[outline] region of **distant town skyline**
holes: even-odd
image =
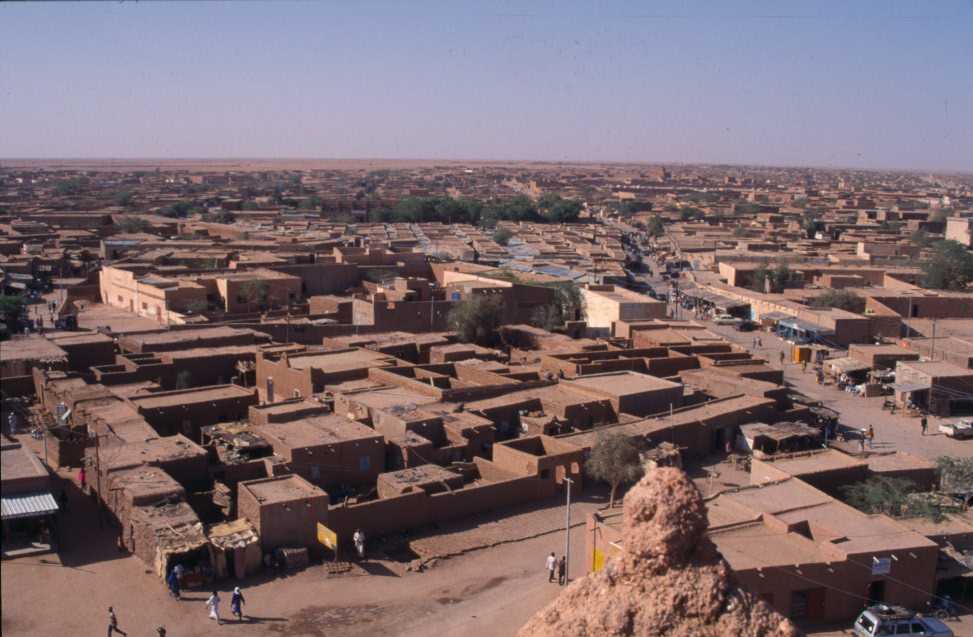
[[[835,2],[559,3],[372,3],[361,5],[302,3],[5,3],[0,6],[0,36],[6,49],[0,79],[0,156],[7,158],[337,158],[717,164],[967,172],[973,170],[973,1],[955,0],[932,3],[869,0],[847,5]]]

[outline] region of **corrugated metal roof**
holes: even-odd
[[[43,492],[34,494],[2,497],[2,520],[42,516],[57,512],[59,508],[51,492]]]

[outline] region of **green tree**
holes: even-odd
[[[758,292],[766,292],[766,283],[768,279],[772,280],[772,274],[766,264],[760,264],[753,272],[751,283],[751,289]]]
[[[868,514],[883,514],[898,518],[913,517],[925,517],[935,522],[941,521],[944,517],[943,507],[935,501],[918,492],[916,484],[910,480],[880,476],[874,476],[864,481],[841,487],[846,503]]]
[[[609,507],[614,507],[615,498],[618,487],[623,484],[636,482],[644,474],[639,450],[631,438],[620,433],[608,432],[599,435],[585,464],[585,470],[593,479],[609,483],[611,488]]]
[[[542,214],[551,222],[556,223],[570,223],[578,220],[583,207],[582,202],[575,200],[561,198],[560,196],[545,196],[538,202],[538,206],[541,210]]]
[[[875,476],[865,481],[842,487],[842,491],[848,504],[866,513],[875,514],[881,513],[895,517],[902,517],[906,511],[907,507],[908,495],[915,490],[914,483],[904,479],[881,476]]]
[[[810,306],[816,308],[833,308],[861,314],[865,311],[866,302],[864,298],[848,290],[836,290],[830,289],[811,300]]]
[[[125,216],[118,220],[115,224],[118,229],[124,233],[137,233],[148,232],[151,228],[151,224],[144,218],[136,216]]]
[[[929,259],[922,264],[924,274],[922,286],[931,289],[965,290],[973,277],[973,257],[961,243],[951,240],[937,242],[933,247],[933,252]]]
[[[493,235],[493,240],[497,243],[502,246],[507,246],[510,240],[513,236],[513,232],[506,228],[498,228]]]
[[[477,294],[457,303],[449,313],[449,324],[462,342],[470,342],[482,345],[489,346],[495,342],[497,330],[502,323],[503,311],[502,302],[498,296]]]
[[[232,211],[220,209],[212,213],[204,213],[202,217],[204,221],[215,223],[230,224],[235,222],[236,216]]]
[[[79,194],[87,190],[90,184],[90,180],[86,177],[76,177],[57,182],[54,187],[54,194],[61,196],[71,196]]]
[[[322,201],[320,197],[314,195],[301,201],[300,206],[301,209],[310,210],[320,210],[322,206]]]
[[[649,236],[654,238],[661,237],[665,231],[664,225],[661,219],[658,215],[652,215],[647,222],[646,231]]]
[[[932,242],[927,232],[920,228],[913,232],[910,236],[910,240],[916,245],[921,248],[927,248]]]
[[[973,491],[973,458],[967,458],[943,456],[937,459],[937,467],[941,490],[951,492],[968,492]]]
[[[3,324],[0,328],[0,340],[6,339],[18,329],[20,320],[25,315],[26,307],[23,297],[19,295],[4,295],[0,294],[0,320]]]
[[[192,203],[184,201],[180,201],[165,207],[160,212],[161,215],[173,218],[184,218],[195,212],[199,212],[200,208]]]
[[[761,211],[761,206],[758,204],[750,202],[740,202],[733,205],[735,214],[755,214]]]
[[[131,207],[134,203],[135,195],[132,190],[124,190],[116,193],[113,198],[115,204],[124,207]]]
[[[776,266],[772,272],[772,277],[774,288],[778,291],[782,290],[790,283],[794,276],[789,267],[785,262],[781,261]]]
[[[624,215],[629,215],[641,212],[651,211],[653,208],[653,203],[646,201],[630,200],[622,203],[619,207],[619,211]]]
[[[701,219],[705,218],[705,213],[700,208],[692,206],[687,206],[680,209],[680,216],[681,220],[686,221]]]
[[[820,220],[811,216],[806,216],[802,221],[802,227],[808,239],[813,239],[817,233],[824,230],[824,223]]]

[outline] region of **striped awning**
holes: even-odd
[[[39,493],[2,497],[2,520],[43,516],[59,512],[59,508],[53,496],[49,491]]]

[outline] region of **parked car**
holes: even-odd
[[[756,322],[748,320],[743,320],[736,325],[736,330],[743,332],[750,332],[756,330],[759,326]]]
[[[874,637],[888,635],[917,635],[923,637],[954,637],[953,631],[943,623],[935,618],[919,616],[914,612],[905,608],[896,606],[879,605],[868,608],[859,615],[853,626],[852,633],[858,637]]]
[[[939,425],[939,431],[949,437],[957,439],[964,439],[973,438],[973,421],[967,420],[963,420],[955,423],[944,423]]]
[[[732,316],[728,314],[719,314],[713,317],[713,322],[719,325],[736,325],[742,322],[742,319]]]

